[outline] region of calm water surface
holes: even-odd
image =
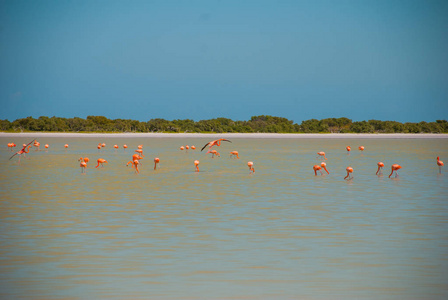
[[[16,157],[9,161],[8,142],[25,143],[29,138],[0,138],[2,166],[0,176],[0,299],[362,299],[448,299],[448,173],[437,174],[436,156],[448,162],[448,139],[235,139],[216,148],[222,155],[218,158],[212,158],[199,150],[210,139],[202,138],[55,138],[39,138],[41,145],[50,144],[49,151],[32,151],[19,163]],[[126,165],[138,144],[143,144],[144,156],[140,175]],[[329,175],[315,176],[311,166],[320,162],[316,157],[318,151],[326,151]],[[77,160],[81,156],[90,158],[86,176],[82,175]],[[392,163],[403,165],[399,178],[388,179]],[[354,179],[348,182],[343,180],[346,166],[354,167]],[[385,162],[384,176],[375,176],[377,161]],[[109,160],[104,168],[94,168],[99,157]],[[239,150],[241,160],[228,158],[231,150]],[[196,145],[196,151],[179,151],[179,146]],[[160,169],[153,171],[153,157],[160,157]],[[253,161],[256,173],[249,175],[247,161]],[[99,141],[108,145],[100,153],[96,148]],[[200,172],[196,174],[193,162],[200,159]],[[349,156],[344,149],[347,145],[353,147]],[[357,150],[359,145],[365,145],[364,153]],[[117,143],[121,149],[112,149]],[[123,143],[129,146],[125,153]],[[68,150],[62,146],[69,142]]]

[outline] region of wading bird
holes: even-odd
[[[382,175],[382,168],[384,167],[384,163],[382,162],[378,162],[377,165],[378,165],[378,169],[376,173],[376,175]]]
[[[441,175],[441,170],[443,165],[444,165],[443,161],[442,160],[441,162],[439,157],[437,157],[437,164],[439,167],[439,172]]]
[[[319,157],[322,158],[323,157],[326,161],[327,159],[325,155],[325,152],[317,152],[318,156],[319,159]]]
[[[397,164],[393,164],[391,167],[391,174],[389,175],[389,179],[394,172],[395,172],[395,177],[398,177],[398,175],[397,171],[402,168],[401,166]]]
[[[253,168],[254,163],[251,161],[250,160],[247,164],[249,168],[250,172],[250,174],[255,172],[254,167]]]
[[[347,174],[346,178],[345,176],[344,179],[344,180],[348,178],[348,179],[352,179],[354,177],[349,176],[351,175],[352,172],[353,174],[353,168],[349,167],[346,168]]]
[[[238,151],[231,151],[230,153],[230,157],[236,158],[239,159],[239,155]]]
[[[95,168],[98,168],[100,165],[101,163],[101,167],[104,167],[103,163],[108,163],[105,159],[99,158],[97,161],[98,164],[97,165]]]

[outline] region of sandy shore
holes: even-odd
[[[299,139],[382,139],[448,139],[448,134],[290,134],[268,133],[224,133],[220,134],[216,133],[211,134],[193,133],[72,133],[56,132],[10,133],[0,132],[0,137],[7,137],[11,138],[24,137],[36,138],[45,137],[93,137],[136,138],[230,138],[264,138]]]

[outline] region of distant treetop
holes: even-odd
[[[300,125],[285,118],[266,115],[260,116],[252,116],[249,121],[234,121],[227,118],[223,118],[195,121],[188,119],[171,121],[158,118],[144,122],[127,119],[109,119],[103,116],[89,116],[85,119],[76,117],[72,118],[65,118],[41,116],[37,119],[30,117],[15,120],[11,122],[7,120],[0,120],[0,130],[11,132],[35,131],[58,132],[102,132],[106,133],[127,132],[158,132],[177,133],[184,132],[207,133],[448,133],[448,120],[436,120],[436,122],[402,123],[395,121],[387,121],[373,120],[352,122],[352,120],[344,117],[340,118],[329,118],[320,120],[314,119],[302,121]]]

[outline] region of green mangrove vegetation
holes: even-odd
[[[189,119],[171,121],[159,118],[151,119],[146,122],[127,119],[109,119],[103,116],[89,116],[85,119],[76,117],[72,118],[49,117],[43,116],[36,119],[32,117],[17,119],[11,122],[7,120],[0,120],[0,130],[7,132],[39,131],[46,132],[102,132],[106,133],[127,132],[149,132],[182,133],[188,132],[199,133],[448,133],[448,120],[436,120],[435,122],[403,123],[392,121],[371,120],[367,121],[353,121],[347,118],[329,118],[320,120],[312,119],[303,121],[299,124],[285,118],[265,115],[251,117],[249,121],[236,121],[226,118],[219,118],[196,121]]]

